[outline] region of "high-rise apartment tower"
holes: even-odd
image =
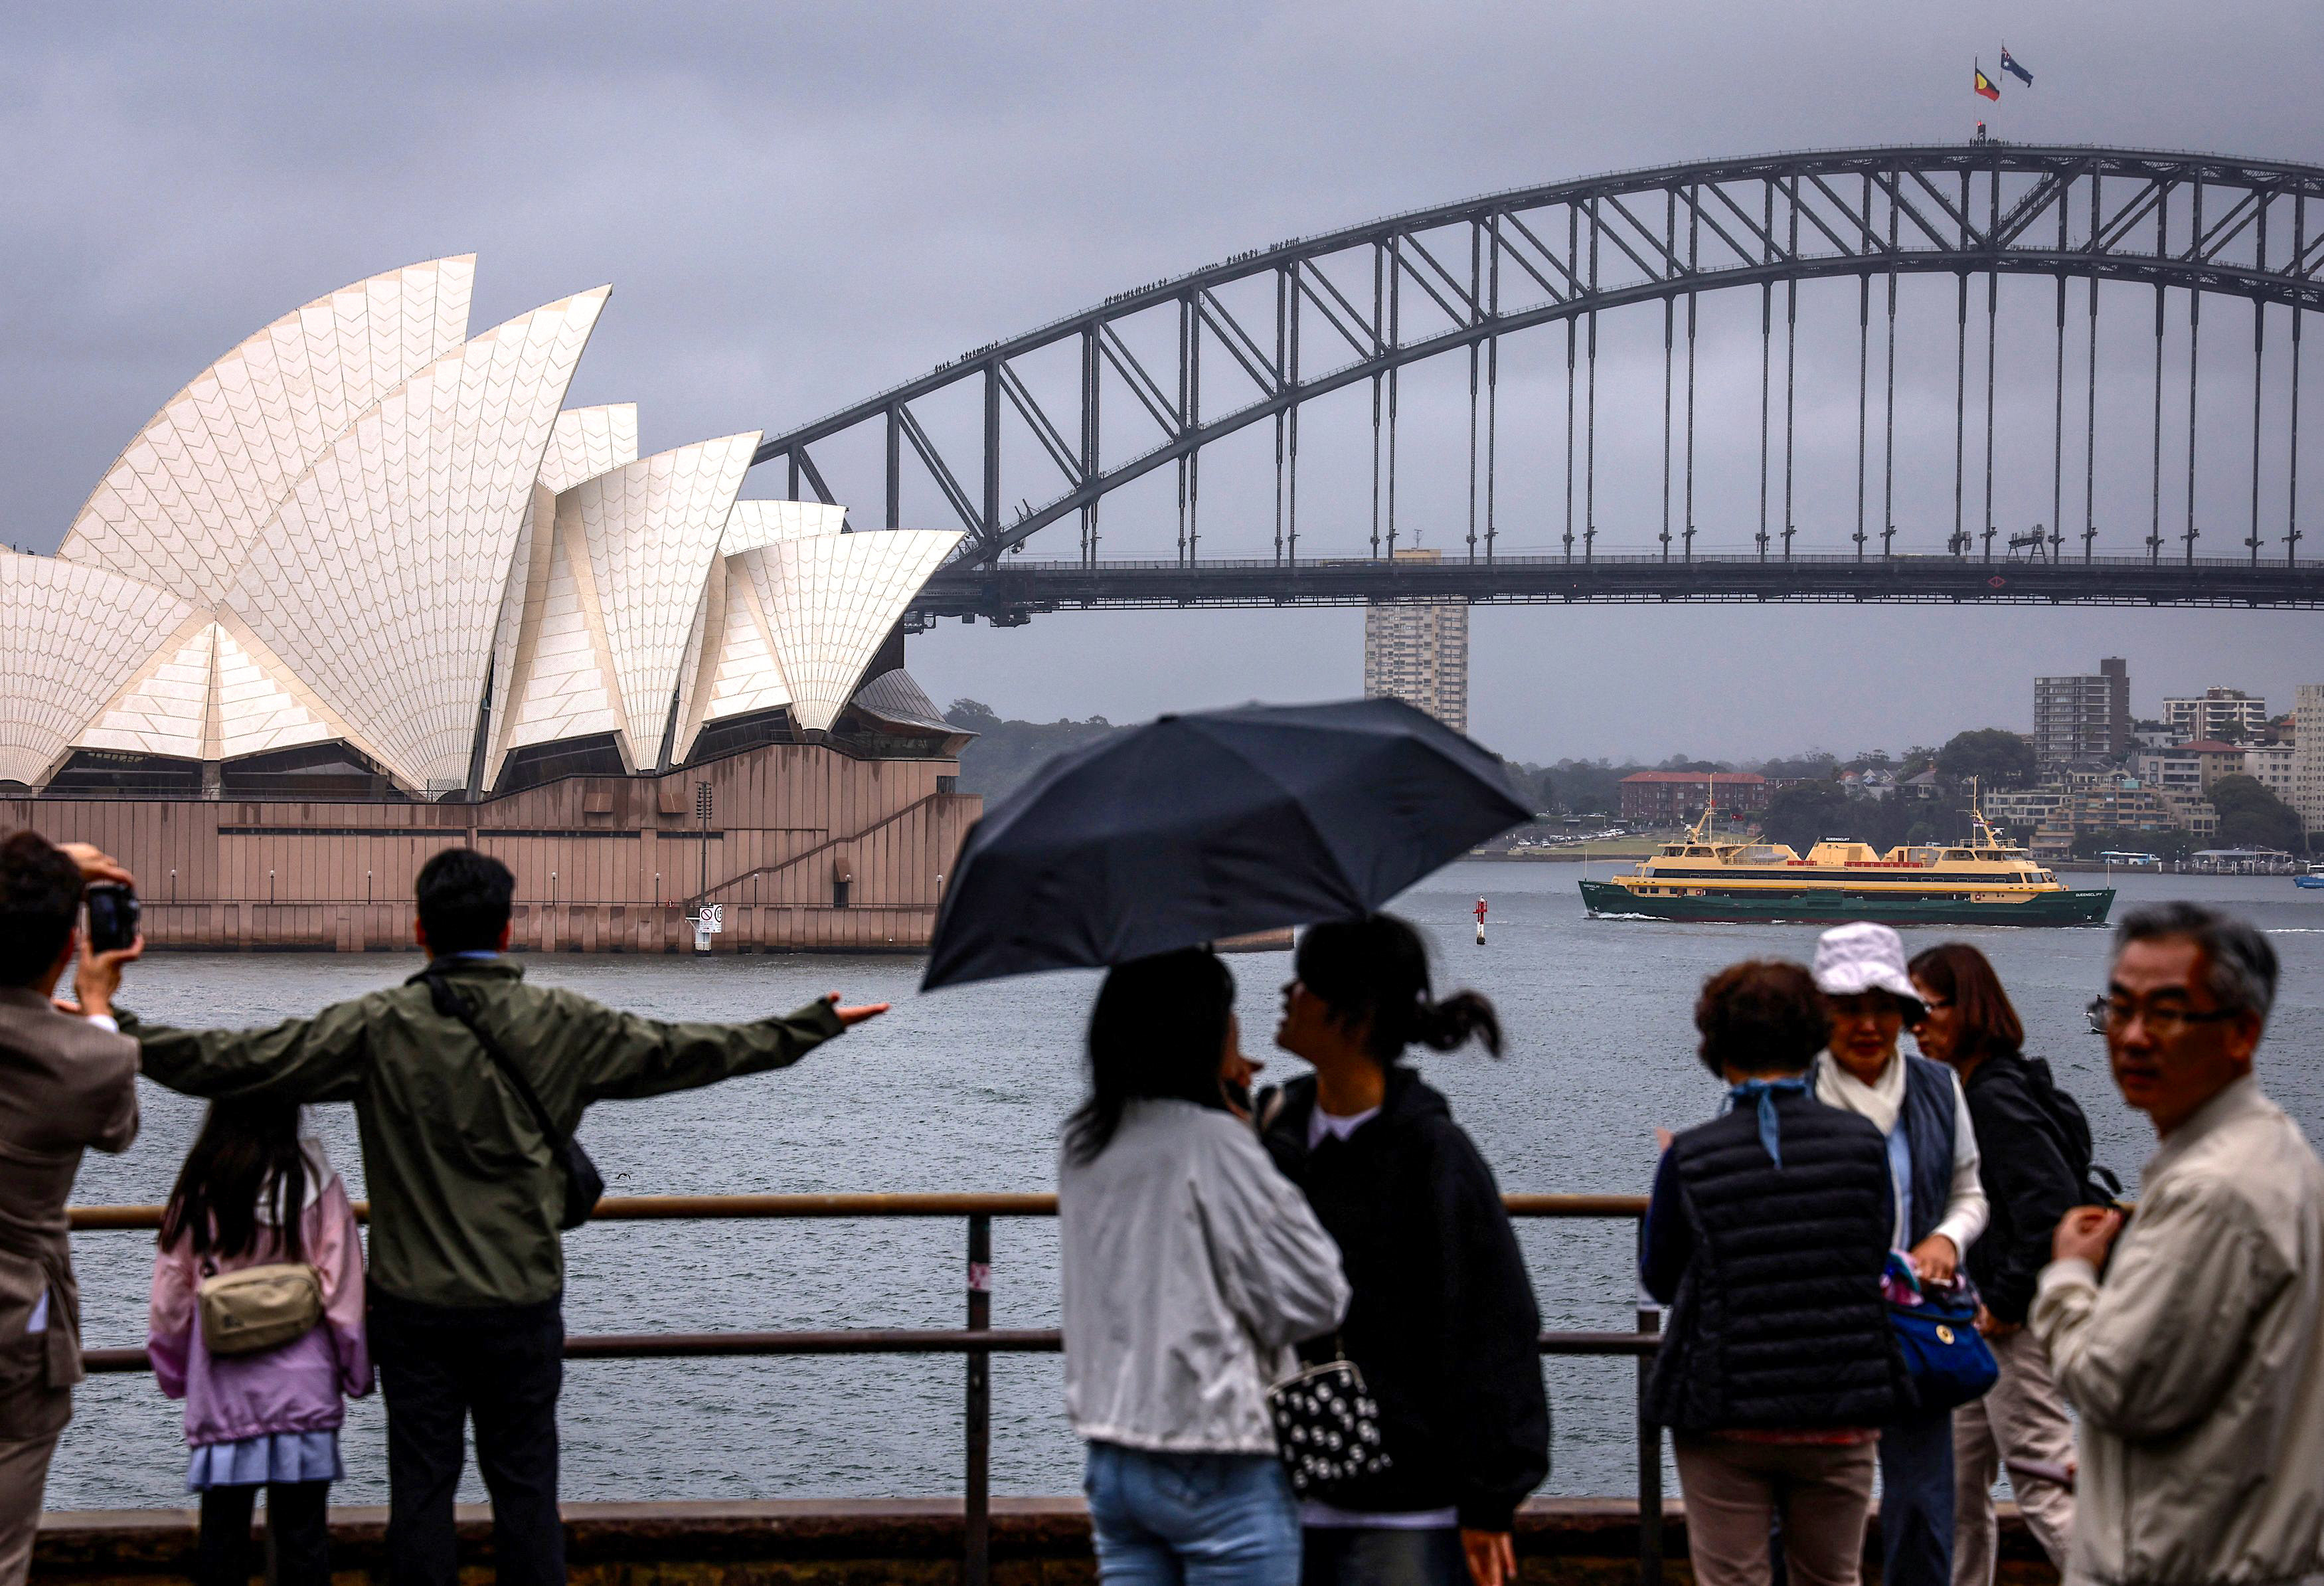
[[[2034,684],[2034,745],[2038,762],[2045,767],[2072,764],[2085,760],[2118,760],[2131,750],[2127,662],[2120,658],[2103,659],[2098,675],[2037,678]]]
[[[1468,672],[1468,608],[1464,602],[1375,604],[1366,607],[1364,681],[1366,697],[1399,697],[1455,730],[1465,733]],[[1408,549],[1396,552],[1396,560],[1435,561],[1442,554],[1435,549]]]

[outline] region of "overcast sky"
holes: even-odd
[[[1998,135],[2324,161],[2324,10],[2312,4],[1781,4],[930,5],[7,5],[0,114],[8,201],[0,209],[1,539],[47,551],[118,448],[163,400],[216,355],[289,308],[368,273],[447,253],[479,254],[475,329],[601,281],[616,287],[569,401],[637,401],[649,450],[750,428],[776,431],[1116,291],[1283,238],[1471,194],[1609,169],[1778,149],[1965,138],[1982,110]],[[2285,709],[2294,683],[2324,679],[2324,623],[2307,614],[1803,608],[1477,608],[1473,619],[1471,731],[1513,757],[1743,755],[1904,746],[1974,725],[2030,726],[2031,677],[2128,656],[2136,709],[2214,682],[2254,689]],[[910,643],[910,668],[938,700],[973,695],[1007,715],[1141,717],[1168,708],[1359,692],[1360,612],[1055,614],[1014,631],[954,624]],[[1453,521],[1453,425],[1416,417],[1410,436],[1414,521]],[[1993,72],[2003,39],[2038,79],[1989,109],[1966,88],[1973,56]],[[1563,521],[1514,486],[1504,545],[1548,545]],[[1639,340],[1608,351],[1609,411],[1658,363]],[[1643,549],[1646,517],[1609,482],[1606,549]],[[1854,420],[1806,403],[1803,449]],[[1221,549],[1272,530],[1222,506]],[[1138,555],[1154,526],[1130,512],[1111,551]],[[2144,447],[2103,450],[2106,472],[2144,473]],[[2215,488],[2224,510],[2249,485],[2218,466]],[[782,493],[771,467],[746,493]]]

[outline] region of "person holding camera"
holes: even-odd
[[[93,883],[126,887],[132,877],[111,859],[87,844],[57,845],[28,830],[0,840],[0,1586],[15,1586],[26,1580],[53,1449],[71,1414],[71,1386],[82,1379],[78,1290],[70,1260],[66,1208],[85,1149],[124,1152],[138,1134],[137,1048],[107,1018],[85,1018],[54,1001],[56,988],[81,947],[79,919],[85,890]],[[95,977],[117,984],[121,965],[138,954],[142,941],[110,951],[81,954],[76,986],[87,990]]]

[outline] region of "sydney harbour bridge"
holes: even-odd
[[[968,353],[920,377],[764,441],[755,460],[784,469],[792,496],[852,503],[856,528],[960,525],[968,538],[916,604],[915,621],[981,615],[1001,625],[1067,608],[1335,604],[1421,598],[1488,602],[1946,602],[2311,607],[2324,603],[2324,564],[2300,553],[2302,323],[2324,294],[2324,168],[2206,155],[1993,143],[1803,152],[1660,167],[1488,195],[1251,251]],[[1109,502],[1158,477],[1176,543],[1130,559],[1106,555]],[[1414,501],[1408,383],[1426,378],[1466,419],[1431,426],[1436,489]],[[1600,355],[1621,325],[1631,340],[1618,514]],[[1923,294],[1901,367],[1908,390],[1950,390],[1948,412],[1900,409],[1899,290]],[[1714,483],[1697,466],[1713,417],[1729,429],[1757,418],[1755,438]],[[1257,444],[1223,504],[1204,495],[1205,458]],[[1329,521],[1315,521],[1317,424],[1336,424]],[[1512,428],[1505,377],[1527,355],[1539,410]],[[1811,517],[1800,475],[1809,445],[1837,482]],[[1802,363],[1803,291],[1839,312]],[[1506,477],[1518,457],[1537,477],[1518,524]],[[2002,414],[2000,490],[2041,514],[1997,515],[1997,414]],[[1204,554],[1206,530],[1230,513],[1236,554]],[[1406,558],[1424,513],[1438,554]],[[1744,334],[1708,334],[1718,311]]]

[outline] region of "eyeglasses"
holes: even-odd
[[[2242,1010],[2196,1010],[2175,1005],[2142,1005],[2132,1000],[2102,995],[2093,999],[2086,1010],[2093,1022],[2110,1031],[2123,1029],[2137,1018],[2157,1039],[2170,1040],[2183,1033],[2187,1027],[2227,1021],[2240,1016]]]

